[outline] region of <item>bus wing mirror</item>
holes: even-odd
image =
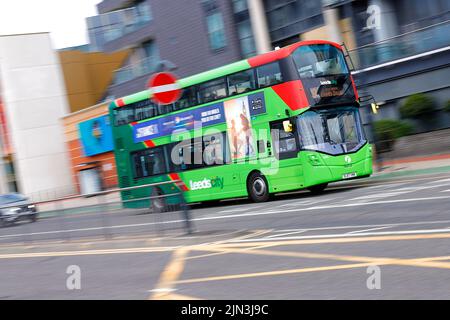
[[[293,131],[293,126],[290,120],[287,120],[283,121],[283,127],[284,131],[288,133]]]

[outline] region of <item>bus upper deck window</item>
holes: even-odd
[[[261,66],[257,68],[258,82],[259,87],[261,88],[266,87],[277,84],[282,82],[282,76],[280,66],[278,62],[275,62]]]
[[[244,93],[256,89],[255,77],[253,68],[250,70],[246,70],[242,72],[236,73],[228,76],[228,85],[229,95],[235,95]]]
[[[349,72],[342,51],[330,44],[323,44],[317,45],[302,46],[295,50],[292,56],[297,67],[298,72],[301,78],[311,78],[335,75],[348,74]]]

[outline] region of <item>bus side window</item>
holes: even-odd
[[[205,82],[199,85],[198,89],[199,97],[199,103],[205,103],[224,98],[227,96],[227,88],[225,78],[221,78]]]
[[[133,153],[131,157],[135,171],[134,174],[135,178],[143,178],[162,174],[167,173],[167,169],[165,163],[164,157],[164,153],[162,147],[154,147],[156,148],[147,149]]]
[[[234,95],[241,94],[246,92],[251,91],[256,89],[256,84],[254,70],[250,69],[251,70],[246,70],[242,72],[236,73],[228,76],[228,85],[229,95]]]
[[[284,159],[296,157],[299,150],[296,137],[295,138],[296,131],[290,132],[285,132],[283,125],[283,121],[278,121],[271,124],[271,135],[274,147],[275,153],[278,159]]]
[[[278,62],[274,62],[272,63],[261,66],[257,68],[258,81],[258,85],[260,89],[261,88],[270,86],[283,82],[280,66]]]
[[[179,110],[187,108],[194,106],[198,103],[197,100],[197,95],[196,91],[195,86],[191,86],[183,89],[182,95],[178,101],[174,103],[174,110]]]
[[[224,163],[224,152],[223,145],[224,147],[223,138],[223,133],[215,134],[203,137],[203,142],[204,146],[203,151],[203,158],[205,165],[209,166],[212,165],[219,165]]]
[[[264,140],[258,140],[257,144],[258,152],[259,154],[267,152],[266,151],[266,145]]]

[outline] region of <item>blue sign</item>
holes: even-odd
[[[223,103],[218,103],[203,108],[187,111],[157,119],[146,121],[133,126],[133,138],[135,143],[146,141],[159,137],[173,134],[174,133],[192,129],[203,126],[207,126],[226,122],[225,121],[224,110]]]
[[[258,93],[252,94],[248,96],[249,107],[251,116],[256,116],[261,114],[266,113],[266,107],[265,102],[264,95],[263,91]]]
[[[109,117],[107,115],[92,119],[79,123],[78,127],[79,131],[80,138],[85,156],[92,156],[98,154],[107,152],[113,150],[113,143],[112,132],[110,124]]]

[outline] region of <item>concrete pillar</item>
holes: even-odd
[[[271,43],[267,21],[263,3],[263,0],[247,0],[248,2],[249,13],[256,47],[257,53],[258,54],[264,53],[272,50]]]
[[[339,13],[337,8],[329,7],[331,6],[326,6],[324,5],[322,14],[324,19],[325,25],[327,29],[329,40],[337,43],[340,44],[343,42],[340,28],[339,23]]]

